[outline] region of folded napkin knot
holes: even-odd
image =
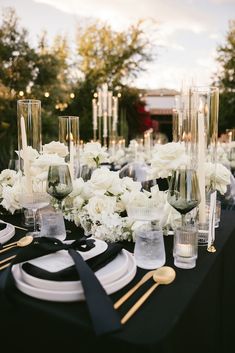
[[[53,251],[67,250],[72,249],[84,252],[88,251],[95,247],[95,241],[94,239],[90,239],[84,236],[79,239],[76,240],[69,244],[63,242],[56,238],[47,237],[43,237],[35,238],[35,239],[31,245],[31,248],[35,246],[39,247],[43,250]]]

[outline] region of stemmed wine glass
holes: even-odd
[[[65,165],[52,165],[49,167],[47,181],[47,193],[54,197],[58,202],[58,207],[61,211],[62,207],[62,203],[63,199],[71,193],[73,189],[71,176],[70,173],[69,168],[67,164],[63,164]]]
[[[200,202],[201,200],[198,180],[196,172],[194,169],[182,168],[174,171],[171,178],[167,197],[168,203],[172,206],[181,214],[182,226],[183,228],[186,224],[185,219],[186,214],[196,207]]]

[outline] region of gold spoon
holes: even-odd
[[[156,271],[157,270],[153,270],[148,272],[147,272],[135,286],[133,287],[117,301],[114,304],[114,308],[117,309],[133,294],[136,290],[148,280],[153,277],[153,276]]]
[[[12,248],[17,247],[23,247],[28,245],[33,241],[33,237],[29,235],[27,237],[27,235],[23,237],[16,242],[8,244],[8,245],[3,246],[3,249],[0,250],[0,253],[2,253]]]
[[[162,284],[166,285],[171,283],[174,281],[176,274],[174,269],[170,267],[166,266],[164,266],[154,271],[153,278],[156,283],[148,289],[148,291],[143,295],[140,298],[131,308],[124,316],[121,320],[122,324],[126,323],[130,318],[146,300],[157,287],[158,285]]]

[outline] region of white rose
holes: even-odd
[[[121,149],[116,151],[114,151],[116,152],[112,154],[109,158],[109,162],[112,163],[118,164],[122,162],[125,156],[125,152]]]
[[[167,202],[166,201],[163,211],[163,216],[160,221],[160,226],[163,227],[169,226],[173,228],[174,229],[177,225],[178,227],[181,220],[181,214],[177,211]]]
[[[172,142],[162,145],[157,145],[154,150],[150,173],[151,178],[166,178],[172,174],[172,170],[175,170],[181,166],[186,165],[187,161],[187,157],[185,153],[185,149],[184,145],[179,143]]]
[[[16,171],[8,169],[4,169],[0,174],[0,184],[4,184],[7,185],[12,186],[18,178],[19,177],[19,173],[16,172]]]
[[[134,191],[130,192],[126,192],[121,196],[121,200],[125,206],[126,209],[130,204],[130,206],[132,205],[142,207],[146,206],[149,204],[149,200],[148,196],[144,193],[140,191]]]
[[[84,199],[78,195],[79,196],[74,197],[73,202],[73,207],[77,209],[81,209],[84,203]]]
[[[95,195],[93,189],[90,187],[89,182],[85,182],[81,192],[81,197],[82,197],[86,200],[88,200]],[[104,195],[104,192],[103,193]]]
[[[208,163],[205,163],[205,167],[206,185],[210,187],[211,181],[212,183],[215,178],[215,187],[222,195],[226,193],[227,189],[227,186],[230,184],[231,180],[231,172],[226,167],[219,163],[216,164],[216,165],[210,162],[206,162]]]
[[[89,185],[92,190],[93,188],[93,192],[98,191],[102,193],[108,192],[114,195],[116,195],[122,193],[121,179],[119,177],[117,172],[110,171],[108,168],[97,168],[92,174],[91,179],[87,182]]]
[[[84,187],[84,183],[85,184],[83,179],[81,178],[77,178],[77,179],[73,181],[73,189],[71,193],[70,192],[70,197],[74,197],[79,195],[81,194]]]
[[[43,145],[43,153],[50,154],[56,154],[61,157],[65,157],[68,153],[68,147],[62,143],[61,143],[58,141],[53,141],[47,144]]]
[[[2,200],[1,204],[5,209],[10,211],[12,214],[17,210],[21,208],[21,206],[19,202],[19,196],[21,192],[21,186],[19,182],[16,182],[12,187],[8,186],[3,186],[2,195],[3,200]]]
[[[158,185],[154,185],[156,186],[151,187],[151,197],[153,201],[154,205],[164,205],[167,201],[167,192],[163,191],[160,191]]]
[[[88,204],[83,208],[87,210],[89,216],[93,222],[101,220],[102,213],[106,214],[110,214],[114,213],[116,202],[115,198],[103,195],[101,196],[95,196],[91,198],[88,202]]]
[[[101,147],[101,144],[97,142],[95,142],[85,143],[83,152],[81,155],[81,163],[89,166],[90,167],[95,167],[104,162],[107,160],[108,156],[107,152],[105,152],[105,147]]]
[[[56,154],[42,154],[44,155],[40,155],[32,164],[32,167],[36,168],[35,167],[47,169],[50,165],[58,165],[65,164],[64,158],[61,157]]]
[[[122,177],[122,187],[128,191],[140,191],[141,189],[141,183],[139,182],[134,181],[132,178],[128,177],[124,177],[123,179]]]

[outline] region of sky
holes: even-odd
[[[146,22],[145,30],[147,35],[156,48],[156,59],[146,66],[146,72],[140,74],[133,84],[139,88],[148,89],[168,88],[180,89],[182,84],[193,83],[199,85],[207,85],[211,83],[213,75],[219,68],[215,59],[218,45],[224,44],[228,26],[229,20],[235,19],[235,0],[147,0],[141,1],[133,0],[5,0],[0,0],[0,13],[5,6],[15,7],[17,14],[21,20],[21,25],[27,28],[29,32],[30,41],[36,44],[37,37],[42,30],[46,30],[51,39],[57,32],[67,35],[72,46],[76,31],[76,25],[90,18],[100,19],[108,23],[116,30],[126,29],[134,23],[143,18]]]

